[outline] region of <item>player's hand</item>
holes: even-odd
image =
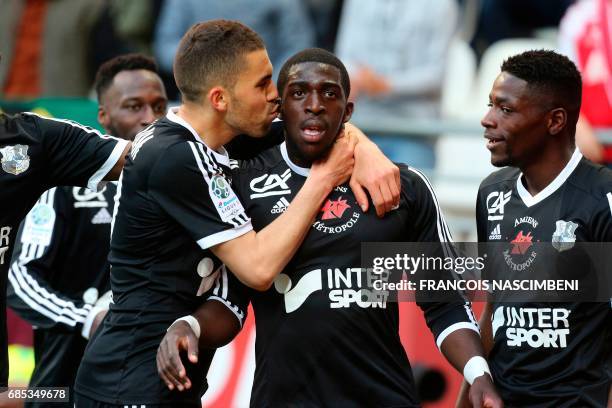
[[[350,135],[354,135],[359,141],[355,148],[355,167],[351,177],[350,186],[358,203],[364,212],[368,211],[369,203],[364,187],[369,192],[375,207],[377,215],[381,217],[388,212],[399,206],[401,185],[399,168],[390,161],[373,142],[367,139],[363,133],[356,127],[347,122],[345,126],[345,132]]]
[[[95,333],[102,322],[108,311],[109,310],[102,310],[96,315],[92,323],[90,331],[90,338],[92,337],[94,333]]]
[[[474,408],[503,408],[503,403],[500,397],[497,393],[495,389],[491,378],[487,373],[476,378],[470,387],[469,394],[469,400]]]
[[[158,373],[161,378],[166,384],[170,390],[176,389],[182,391],[191,387],[191,382],[182,363],[180,356],[180,351],[186,351],[190,362],[197,363],[198,359],[198,339],[188,323],[182,321],[178,321],[171,326],[161,342],[156,357]]]
[[[354,162],[354,153],[356,142],[355,138],[346,133],[341,132],[327,155],[323,158],[314,162],[312,165],[310,175],[321,182],[326,183],[330,190],[339,185],[347,181],[353,172]]]

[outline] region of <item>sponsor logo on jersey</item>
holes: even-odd
[[[532,244],[532,236],[531,230],[525,235],[521,229],[517,235],[511,242],[512,248],[510,253],[514,255],[524,255],[531,246]]]
[[[93,305],[97,301],[99,296],[99,292],[97,288],[93,287],[91,287],[84,291],[84,292],[82,296],[83,301],[87,304]]]
[[[552,236],[552,246],[560,252],[571,249],[574,245],[576,240],[575,232],[578,227],[578,224],[571,221],[558,220],[556,223],[556,229]]]
[[[0,153],[2,154],[1,165],[3,170],[8,173],[15,175],[21,174],[29,168],[30,162],[30,158],[27,153],[28,149],[27,145],[16,144],[18,145],[8,146],[0,149]]]
[[[332,234],[341,233],[353,227],[359,220],[360,216],[360,212],[352,212],[347,221],[338,224],[338,220],[342,221],[346,217],[345,214],[347,209],[351,208],[346,199],[341,196],[336,199],[327,199],[320,211],[322,214],[320,220],[315,221],[312,228],[327,234]]]
[[[220,274],[221,267],[214,269],[214,261],[209,257],[204,257],[198,264],[196,269],[197,273],[202,279],[200,285],[196,294],[196,296],[200,296],[209,290],[213,285],[219,276]]]
[[[98,192],[86,188],[78,187],[73,187],[74,208],[103,208],[108,207],[108,203],[104,194],[106,190],[106,185],[102,190]]]
[[[274,174],[265,174],[259,177],[252,179],[250,183],[250,187],[253,192],[250,197],[252,199],[266,197],[270,196],[290,194],[291,192],[287,182],[291,176],[291,169],[285,169],[287,170],[280,175]]]
[[[286,211],[290,204],[284,197],[280,197],[282,198],[278,200],[273,207],[270,212],[273,214],[278,214],[282,213]]]
[[[493,334],[494,338],[499,329],[505,328],[505,337],[507,346],[514,347],[528,346],[534,348],[563,348],[567,347],[567,339],[570,332],[569,316],[571,311],[564,308],[544,308],[528,307],[498,306],[494,313],[492,323]]]
[[[511,195],[511,191],[506,192],[500,191],[495,191],[490,193],[487,197],[486,202],[488,213],[488,221],[496,221],[503,220],[504,216],[504,207],[510,200]]]
[[[28,214],[25,219],[21,239],[22,243],[46,246],[50,244],[53,233],[54,223],[56,218],[56,214],[54,209],[51,205],[43,203],[37,203]]]
[[[110,224],[112,221],[112,217],[111,215],[106,208],[101,208],[94,216],[91,221],[92,224]]]
[[[321,216],[321,220],[336,219],[341,219],[345,211],[351,207],[347,203],[346,199],[343,200],[341,196],[336,200],[332,200],[328,199],[324,204],[320,211],[324,214]]]
[[[534,229],[538,227],[538,221],[532,217],[528,216],[524,216],[526,217],[516,218],[514,223],[514,227],[516,227],[522,224],[527,224],[531,225]]]
[[[327,284],[329,303],[331,309],[355,307],[366,308],[385,308],[388,296],[388,291],[364,289],[363,280],[379,279],[379,275],[367,274],[365,269],[359,268],[328,268],[324,269],[317,269],[310,271],[300,278],[294,287],[289,276],[281,273],[274,281],[275,290],[284,296],[285,309],[286,313],[291,313],[299,309],[312,294],[323,289],[323,283]],[[367,287],[373,287],[373,282],[369,282]]]
[[[501,227],[499,223],[493,228],[493,229],[490,234],[488,239],[491,240],[500,240],[501,238]]]
[[[515,236],[510,242],[509,249],[504,251],[504,258],[507,265],[514,271],[523,271],[529,268],[533,263],[537,257],[537,253],[532,245],[534,241],[534,237],[533,233],[540,223],[536,219],[530,216],[519,217],[514,219],[514,228],[520,228]]]
[[[10,239],[9,235],[12,228],[9,226],[4,226],[0,228],[0,265],[5,263],[5,255],[8,251],[10,244]]]

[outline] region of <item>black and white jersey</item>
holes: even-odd
[[[107,259],[110,240],[110,230],[116,184],[108,183],[100,192],[78,187],[57,187],[44,192],[20,226],[8,276],[8,305],[24,319],[34,326],[34,343],[35,367],[30,380],[30,386],[72,386],[87,342],[82,335],[83,326],[98,298],[109,290],[109,271]]]
[[[194,387],[184,392],[170,392],[157,374],[156,363],[157,348],[171,323],[179,317],[192,313],[206,299],[212,298],[229,306],[241,323],[247,310],[231,303],[232,294],[228,290],[228,282],[235,278],[227,272],[209,248],[237,237],[252,230],[251,222],[231,186],[228,156],[209,149],[190,126],[171,110],[165,118],[158,121],[137,135],[119,182],[109,258],[111,265],[111,284],[113,303],[101,327],[90,341],[77,375],[75,390],[86,397],[111,404],[166,404],[172,406],[200,406],[200,398],[206,387],[205,377],[213,352],[201,352],[198,365],[186,364]]]
[[[398,304],[372,297],[365,299],[359,291],[367,285],[357,283],[361,276],[361,242],[412,241],[447,242],[450,237],[430,184],[420,172],[401,166],[402,191],[400,208],[379,219],[371,209],[367,214],[361,211],[348,184],[338,186],[328,197],[299,250],[276,280],[272,288],[265,292],[249,291],[256,318],[256,368],[251,404],[256,407],[279,406],[419,406],[409,362],[400,340]],[[306,179],[308,169],[298,167],[290,161],[284,144],[268,150],[253,160],[242,163],[234,172],[236,187],[256,230],[261,230],[286,210]],[[461,300],[455,303],[420,303],[438,345],[453,331],[462,328],[478,329],[469,306]]]
[[[1,185],[0,194],[1,207],[0,216],[0,293],[6,293],[7,272],[10,264],[12,251],[19,224],[42,193],[52,187],[60,185],[73,185],[87,187],[96,191],[102,179],[114,166],[128,142],[101,134],[95,130],[72,121],[42,118],[34,114],[24,113],[14,116],[0,115],[0,181]],[[0,302],[0,387],[7,385],[8,368],[5,302],[4,295]]]
[[[609,303],[515,303],[498,302],[493,304],[492,322],[494,345],[489,356],[490,365],[495,382],[507,406],[529,407],[604,407],[607,403],[610,380],[605,367],[610,362],[612,338],[612,314]],[[538,260],[531,243],[542,242],[612,242],[612,171],[585,160],[577,149],[566,167],[545,189],[533,196],[524,187],[520,170],[512,168],[505,168],[494,173],[483,181],[479,189],[477,204],[477,224],[479,241],[520,243],[521,251],[505,262],[532,264]]]

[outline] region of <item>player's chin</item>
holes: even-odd
[[[509,166],[512,164],[510,159],[508,156],[496,155],[491,155],[491,164],[496,167],[504,167]]]

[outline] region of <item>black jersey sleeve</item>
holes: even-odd
[[[24,319],[34,326],[47,329],[58,327],[70,330],[80,330],[93,306],[80,299],[75,298],[55,289],[50,285],[49,280],[56,271],[55,266],[57,254],[61,243],[70,238],[63,236],[67,209],[66,201],[60,198],[62,190],[53,188],[43,194],[26,217],[20,228],[16,242],[16,246],[9,271],[7,293],[8,305]]]
[[[240,135],[225,146],[228,151],[231,158],[238,160],[246,160],[254,158],[260,153],[274,146],[281,144],[284,140],[284,129],[282,121],[274,121],[270,130],[266,136],[262,138],[255,138],[244,135]]]
[[[208,301],[217,301],[222,303],[236,316],[241,328],[247,316],[247,312],[250,299],[251,290],[247,286],[243,284],[224,266],[222,266],[216,280],[214,285],[204,297]]]
[[[402,178],[402,190],[412,198],[409,199],[414,217],[408,227],[412,232],[411,241],[416,242],[424,242],[441,243],[434,252],[436,256],[446,257],[455,255],[452,246],[452,238],[433,189],[426,176],[416,169],[400,167],[400,174]],[[448,302],[436,302],[428,301],[429,297],[425,292],[417,291],[416,296],[417,304],[423,312],[428,326],[434,336],[438,348],[448,335],[459,329],[470,329],[479,333],[479,329],[470,305],[459,292],[450,294]],[[445,278],[452,279],[452,275],[448,274]]]
[[[211,164],[212,159],[206,152],[203,144],[190,141],[172,145],[159,158],[151,171],[148,182],[150,194],[166,213],[185,229],[203,250],[235,238],[252,230],[251,222],[226,175]]]
[[[487,212],[481,192],[480,188],[477,195],[476,204],[476,216],[477,238],[477,242],[486,242],[486,226],[487,228],[486,217],[483,216],[488,213]]]
[[[101,181],[116,163],[128,142],[111,136],[105,135],[94,129],[69,120],[43,118],[37,115],[28,113],[24,116],[33,119],[42,138],[43,146],[46,156],[49,181],[51,185],[74,185],[87,187],[95,191],[101,187]]]

